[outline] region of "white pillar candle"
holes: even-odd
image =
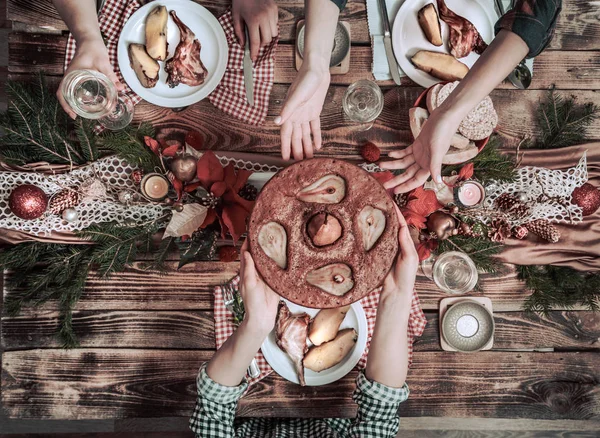
[[[141,188],[142,194],[152,201],[159,201],[163,199],[167,196],[169,188],[169,183],[166,177],[160,174],[156,173],[152,173],[145,176],[140,184]]]
[[[482,185],[474,181],[465,181],[458,189],[458,200],[466,207],[472,207],[477,205],[481,203],[485,196],[485,191]]]

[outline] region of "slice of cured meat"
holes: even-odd
[[[197,86],[203,84],[208,74],[208,72],[200,58],[201,44],[194,34],[177,16],[176,12],[173,9],[170,14],[178,27],[180,31],[180,41],[176,48],[174,56],[165,63],[165,70],[167,73],[167,83],[172,89],[182,83],[191,86]]]
[[[483,40],[481,36],[475,27],[470,21],[454,12],[447,7],[444,0],[437,0],[438,9],[440,18],[448,25],[450,29],[449,44],[452,55],[457,58],[462,58],[468,56],[473,50],[480,55],[487,48],[487,44]]]
[[[292,315],[289,309],[282,300],[279,305],[276,323],[276,340],[277,344],[282,350],[286,352],[293,362],[301,386],[305,386],[303,359],[308,350],[307,341],[310,318],[308,314],[304,313],[297,315]]]

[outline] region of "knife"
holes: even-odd
[[[249,39],[248,30],[245,26],[245,47],[243,60],[243,64],[244,82],[247,100],[250,106],[254,106],[254,101],[253,72],[253,68],[252,61],[250,55],[250,43]]]
[[[400,85],[400,76],[396,59],[393,52],[391,40],[390,25],[389,21],[387,8],[385,0],[378,0],[382,17],[383,26],[384,30],[384,36],[383,40],[387,59],[388,60],[389,68],[391,74],[394,81],[397,85]]]

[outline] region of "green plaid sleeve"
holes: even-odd
[[[233,425],[238,401],[247,388],[248,384],[244,381],[239,386],[233,387],[224,386],[212,380],[206,373],[206,364],[202,364],[197,379],[197,386],[198,396],[195,408],[189,423],[190,429],[195,433],[196,437],[209,438],[233,438],[235,434]]]
[[[562,0],[518,0],[514,8],[502,16],[495,26],[496,35],[502,29],[508,30],[518,35],[527,45],[529,49],[528,58],[534,57],[541,53],[550,42],[554,34],[557,19],[562,7]]]
[[[374,381],[369,381],[364,374],[364,372],[360,372],[357,379],[357,387],[353,395],[353,400],[358,404],[358,413],[355,420],[344,436],[348,438],[391,438],[396,437],[399,429],[399,423],[398,406],[409,397],[409,387],[405,384],[400,388],[393,388]]]

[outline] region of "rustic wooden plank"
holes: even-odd
[[[555,35],[549,48],[565,50],[595,50],[600,48],[600,20],[597,5],[593,0],[565,0],[563,4],[563,10],[557,24]],[[8,0],[8,20],[16,21],[54,29],[67,30],[66,25],[60,18],[50,0]],[[346,9],[341,13],[341,19],[350,22],[353,43],[370,44],[370,40],[366,18],[366,9],[364,1],[352,0],[347,3]],[[303,0],[278,1],[279,11],[280,37],[282,41],[291,41],[295,39],[295,30],[296,22],[304,16]],[[230,4],[229,0],[194,0],[207,8],[217,16],[223,13]]]
[[[9,417],[69,419],[167,416],[188,416],[191,412],[196,394],[194,382],[198,367],[213,354],[208,351],[185,351],[80,349],[76,350],[33,350],[6,352],[3,357],[2,378],[2,403]],[[484,352],[472,355],[451,353],[425,352],[416,354],[408,379],[412,397],[399,408],[401,416],[429,416],[596,420],[600,419],[600,371],[597,353],[530,353]],[[302,387],[288,383],[275,374],[253,386],[240,403],[239,416],[314,417],[352,417],[356,411],[351,399],[356,370],[340,381],[320,387]]]
[[[128,311],[75,311],[73,315],[73,326],[82,348],[155,348],[178,349],[215,349],[213,311]],[[555,311],[546,316],[530,315],[523,312],[494,312],[496,327],[494,349],[513,350],[527,350],[554,348],[562,350],[589,349],[600,349],[600,317],[598,313],[582,311],[577,312]],[[24,309],[18,317],[3,317],[2,322],[2,347],[7,350],[60,348],[60,343],[56,337],[58,326],[58,311],[52,310]],[[428,323],[424,333],[415,343],[415,351],[441,351],[437,312],[427,312]]]
[[[142,263],[138,263],[115,276],[108,279],[99,278],[92,274],[88,279],[85,292],[78,303],[77,310],[105,311],[110,310],[212,310],[212,290],[215,285],[227,281],[234,276],[239,268],[239,263],[203,262],[194,263],[177,270],[176,263],[170,262],[165,276],[142,269]],[[492,299],[495,311],[515,311],[520,310],[529,293],[523,289],[523,284],[517,279],[515,271],[509,271],[503,275],[494,275],[484,274],[480,276],[483,295]],[[433,281],[422,276],[417,276],[416,286],[423,308],[427,310],[438,309],[440,299],[448,296],[437,289]],[[40,310],[53,310],[54,303],[40,306]],[[5,293],[16,293],[5,289]],[[480,295],[479,291],[471,294]]]
[[[546,51],[536,59],[535,72],[530,89],[544,89],[554,85],[559,89],[600,89],[600,71],[597,67],[600,62],[600,51]],[[66,36],[42,34],[12,33],[9,39],[9,73],[30,73],[41,68],[51,75],[62,75],[66,40]],[[332,76],[332,83],[347,85],[359,79],[372,79],[371,69],[372,59],[371,47],[366,46],[353,46],[349,74]],[[293,46],[289,44],[281,44],[276,52],[275,59],[275,83],[290,83],[296,75],[293,58]],[[499,88],[513,89],[511,84],[504,82]],[[412,85],[411,81],[404,77],[402,85]],[[381,84],[387,85],[392,83],[388,81]]]
[[[82,348],[152,348],[183,349],[216,349],[213,311],[112,311],[104,312],[76,311],[73,315],[73,327]],[[32,309],[22,311],[18,317],[2,318],[2,332],[1,345],[6,350],[37,348],[60,348],[61,344],[56,336],[59,326],[58,321],[59,313],[51,310],[41,311]]]

